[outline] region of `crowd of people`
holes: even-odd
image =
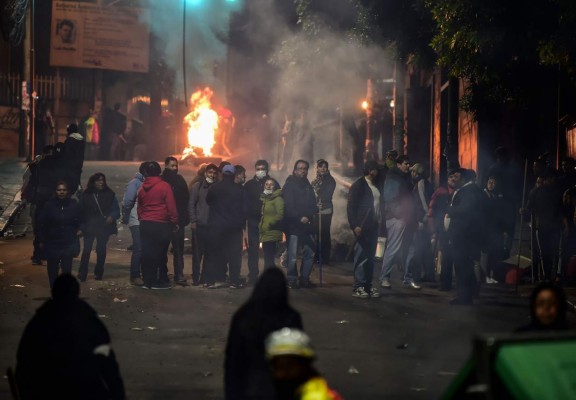
[[[310,276],[316,262],[325,265],[331,262],[331,222],[335,211],[333,201],[336,184],[326,160],[317,160],[315,179],[308,180],[310,163],[302,159],[296,161],[283,186],[269,174],[270,166],[266,160],[256,160],[254,176],[247,181],[245,167],[224,162],[219,165],[203,164],[190,184],[178,173],[178,159],[167,156],[163,168],[155,161],[143,162],[126,188],[121,204],[106,183],[106,176],[100,172],[91,176],[85,188],[79,183],[83,164],[82,137],[71,123],[66,141],[46,150],[46,154],[31,164],[23,195],[32,205],[35,233],[33,263],[46,259],[52,285],[59,265],[65,273],[71,270],[71,259],[80,253],[80,237],[83,241],[78,279],[87,280],[91,250],[96,241],[95,280],[103,280],[107,241],[117,230],[118,219],[129,227],[132,239],[130,283],[146,288],[169,289],[174,284],[189,285],[184,273],[184,247],[187,225],[191,227],[192,261],[191,285],[212,288],[253,286],[260,273],[260,248],[264,255],[264,268],[276,266],[280,243],[285,240],[284,261],[289,288],[316,288]],[[354,270],[353,297],[380,298],[379,288],[390,289],[395,265],[400,272],[404,287],[416,290],[421,289],[421,282],[434,282],[439,272],[439,290],[452,291],[454,270],[456,277],[456,296],[452,304],[472,304],[482,284],[492,284],[504,279],[499,267],[510,255],[518,213],[532,219],[534,280],[560,281],[565,278],[570,258],[576,250],[576,231],[574,220],[576,201],[576,174],[574,160],[565,159],[561,173],[551,168],[543,156],[535,161],[533,170],[536,182],[523,206],[518,192],[519,177],[512,166],[506,148],[496,150],[496,162],[483,175],[483,185],[473,169],[455,168],[448,171],[446,183],[437,188],[430,182],[424,166],[392,151],[388,153],[385,162],[367,161],[361,177],[349,187],[346,215],[355,240],[352,246]],[[240,275],[244,247],[248,255],[246,279]],[[173,261],[173,281],[168,276],[168,250],[171,246]],[[379,242],[386,245],[380,260],[375,256]],[[378,284],[373,284],[375,262],[382,262],[377,275]]]

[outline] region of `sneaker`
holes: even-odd
[[[177,284],[183,286],[188,286],[187,280],[183,278],[180,278],[176,279],[175,277],[174,282],[174,284]]]
[[[144,285],[140,286],[142,289],[151,289],[151,286],[150,285],[142,284]]]
[[[499,282],[494,279],[489,277],[486,277],[486,284],[496,284]]]
[[[159,283],[152,286],[151,289],[156,290],[165,290],[172,289],[172,286],[168,283]]]
[[[379,291],[375,288],[371,288],[369,292],[370,297],[373,298],[380,298],[381,296]]]
[[[386,289],[390,289],[392,286],[389,280],[389,279],[385,278],[387,279],[384,279],[381,283],[381,287]]]
[[[207,286],[208,289],[214,289],[225,288],[229,286],[226,282],[216,282]]]
[[[362,298],[369,298],[370,296],[370,294],[369,293],[365,291],[364,287],[359,287],[355,289],[354,290],[352,295],[353,297]]]
[[[139,277],[135,278],[130,280],[130,284],[133,286],[143,286],[144,284],[143,280]]]
[[[234,283],[230,283],[229,288],[234,289],[240,289],[244,288],[244,284],[241,282],[232,282]]]
[[[420,290],[421,288],[422,287],[418,285],[414,282],[412,281],[408,282],[404,282],[403,285],[404,287],[411,288],[416,290]]]

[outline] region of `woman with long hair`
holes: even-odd
[[[45,204],[40,213],[38,221],[40,244],[47,262],[47,269],[50,287],[52,288],[61,268],[63,273],[71,273],[72,267],[72,259],[79,252],[78,235],[81,234],[80,229],[80,223],[81,213],[80,208],[77,202],[69,197],[69,191],[66,181],[58,181],[56,185],[55,196]]]
[[[106,178],[104,174],[99,172],[91,176],[88,181],[86,188],[81,197],[82,221],[81,228],[84,238],[84,242],[78,278],[81,282],[85,282],[87,277],[89,260],[94,240],[96,240],[96,248],[97,258],[94,273],[96,280],[102,280],[104,271],[104,265],[106,257],[106,247],[110,234],[117,234],[116,220],[120,218],[120,208],[114,192],[106,185]]]

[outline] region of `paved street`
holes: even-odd
[[[508,332],[527,322],[527,287],[521,287],[520,294],[515,294],[502,285],[483,292],[475,307],[449,306],[450,295],[429,286],[417,291],[401,288],[398,272],[393,275],[393,288],[384,292],[381,299],[362,300],[351,297],[352,264],[344,263],[324,267],[324,286],[318,289],[291,291],[291,303],[301,312],[306,330],[310,335],[318,353],[318,368],[345,399],[433,399],[439,397],[469,355],[471,339],[475,333]],[[81,296],[95,308],[110,331],[129,399],[223,399],[223,354],[231,315],[249,295],[250,289],[227,289],[211,290],[195,287],[177,287],[168,291],[143,290],[129,285],[129,230],[121,229],[118,235],[111,237],[103,281],[94,281],[90,271],[88,282],[82,284]],[[16,350],[23,328],[34,312],[49,295],[46,267],[30,265],[31,237],[29,233],[25,238],[1,238],[0,246],[0,367],[4,371],[15,362]],[[101,171],[107,175],[109,186],[121,197],[126,183],[137,169],[138,163],[90,162],[85,165],[83,183],[94,172]],[[0,384],[0,398],[9,398],[8,382],[4,378]],[[188,181],[194,176],[193,167],[182,167],[181,172]],[[185,257],[185,275],[191,274],[191,255]],[[76,273],[79,260],[75,259],[73,268]],[[246,257],[241,271],[246,275]],[[318,282],[318,267],[312,278]],[[26,223],[24,212],[18,223]],[[341,208],[335,211],[341,214],[346,211]]]

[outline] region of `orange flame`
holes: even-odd
[[[184,158],[192,154],[208,156],[212,155],[212,149],[215,143],[215,136],[218,129],[219,116],[211,107],[211,99],[213,95],[213,91],[208,87],[193,93],[190,100],[192,111],[183,119],[188,125],[188,146],[183,153]],[[201,150],[201,154],[197,153]]]

